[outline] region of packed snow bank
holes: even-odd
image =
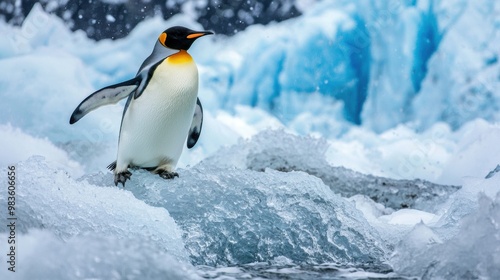
[[[313,265],[332,262],[352,266],[360,266],[377,271],[387,269],[384,263],[394,251],[391,264],[401,275],[420,276],[428,270],[439,276],[455,265],[455,259],[461,256],[474,258],[459,265],[454,275],[465,275],[460,271],[472,271],[476,276],[497,275],[496,260],[485,259],[478,250],[466,256],[461,252],[470,247],[458,246],[467,235],[481,251],[488,242],[498,242],[494,237],[499,187],[499,176],[493,172],[488,179],[469,180],[460,190],[452,186],[442,186],[422,181],[396,180],[365,175],[329,165],[324,155],[329,143],[325,140],[293,135],[279,130],[263,132],[210,156],[191,168],[179,170],[180,178],[165,180],[144,170],[135,170],[125,189],[114,188],[112,173],[89,173],[76,182],[64,172],[48,165],[44,160],[36,157],[18,164],[18,219],[23,221],[19,228],[20,237],[39,243],[33,250],[45,246],[64,247],[63,254],[72,254],[91,239],[94,245],[81,249],[83,258],[69,258],[70,268],[41,271],[47,275],[70,275],[76,271],[82,275],[100,274],[101,266],[112,267],[103,275],[129,275],[128,265],[115,262],[118,258],[114,251],[123,252],[123,262],[133,262],[142,255],[129,255],[137,248],[151,248],[153,266],[149,272],[152,277],[160,277],[178,271],[171,277],[193,277],[188,259],[194,264],[214,266],[286,261],[286,265]],[[109,256],[106,261],[94,258],[96,248],[108,248]],[[25,262],[34,262],[38,256],[34,251],[26,251]],[[477,194],[482,191],[490,197],[479,201],[485,207],[478,207]],[[490,240],[481,240],[483,227],[492,232]],[[442,254],[432,260],[423,256],[435,251]],[[133,271],[143,271],[143,265],[132,263]],[[401,210],[402,202],[413,208]],[[478,219],[465,217],[475,212]],[[162,265],[169,259],[175,259],[170,265]],[[476,227],[477,231],[466,230],[470,226]],[[439,266],[433,266],[433,260],[439,261]],[[492,254],[497,249],[487,248]]]
[[[167,279],[172,280],[201,279],[190,264],[184,262],[180,262],[150,241],[140,237],[131,236],[124,238],[94,233],[89,233],[68,238],[64,240],[49,230],[33,230],[16,236],[19,245],[16,252],[18,265],[14,273],[5,269],[0,270],[0,278],[5,279],[133,279]],[[7,241],[7,234],[1,233],[0,238]]]

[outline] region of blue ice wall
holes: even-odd
[[[234,46],[230,49],[241,55],[243,61],[231,70],[231,83],[222,97],[224,109],[230,110],[239,104],[262,108],[272,113],[287,124],[303,113],[337,118],[339,108],[342,120],[358,125],[364,125],[376,131],[382,131],[407,120],[413,98],[418,94],[421,84],[427,73],[427,62],[438,48],[440,35],[432,1],[410,1],[393,3],[373,1],[323,1],[298,18],[265,27],[255,26],[229,40]],[[338,103],[340,107],[328,109],[318,108],[317,95],[324,96],[324,104]]]

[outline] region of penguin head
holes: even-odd
[[[182,50],[188,50],[192,44],[196,39],[206,35],[215,34],[210,31],[196,31],[180,26],[175,26],[165,30],[163,33],[161,33],[158,39],[161,44],[165,47],[173,49]]]

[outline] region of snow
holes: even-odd
[[[29,159],[32,155],[38,155],[42,156],[52,165],[67,172],[77,179],[84,174],[82,165],[71,159],[65,151],[57,147],[46,138],[37,138],[25,133],[18,128],[14,128],[10,125],[2,124],[0,127],[0,147],[10,147],[2,152],[2,156],[0,160],[0,166],[7,166]]]
[[[193,279],[201,279],[192,266],[185,262],[180,262],[146,240],[132,237],[124,239],[120,239],[93,234],[72,237],[67,240],[63,240],[50,231],[37,229],[18,235],[18,240],[22,240],[23,245],[18,247],[18,262],[24,265],[18,266],[15,273],[2,268],[0,275],[3,279],[129,279],[145,278],[150,279],[170,279],[174,280]],[[7,235],[3,232],[1,238],[7,240]]]
[[[428,224],[436,219],[436,215],[426,212],[413,209],[402,209],[391,214],[390,214],[380,218],[389,224],[402,225],[415,225],[421,222]]]
[[[125,189],[115,187],[106,166],[115,159],[118,132],[123,103],[96,110],[71,127],[68,118],[77,104],[95,89],[133,77],[160,32],[173,24],[203,29],[187,15],[182,13],[166,21],[157,17],[143,22],[125,39],[94,42],[80,32],[72,32],[59,20],[36,5],[20,28],[0,22],[0,32],[8,39],[0,41],[0,126],[1,166],[15,165],[18,171],[17,192],[19,259],[18,279],[45,278],[133,278],[140,275],[155,279],[229,278],[302,275],[312,272],[347,277],[499,278],[499,259],[500,145],[498,82],[498,1],[407,1],[396,4],[367,1],[323,1],[305,9],[303,16],[280,23],[254,25],[232,37],[216,36],[197,41],[190,51],[200,67],[200,98],[205,109],[202,135],[194,150],[185,149],[178,165],[180,177],[168,182],[143,170],[135,170]],[[6,205],[6,188],[0,188],[0,205]],[[6,227],[1,227],[0,239],[6,240]],[[0,276],[3,280],[10,276],[2,267]],[[0,185],[7,186],[6,176],[0,177]],[[5,265],[5,254],[0,260]]]

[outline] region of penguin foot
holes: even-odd
[[[115,174],[114,179],[115,186],[119,185],[117,184],[120,183],[121,183],[124,188],[125,186],[125,182],[130,179],[131,175],[132,175],[130,171],[126,171]]]
[[[179,177],[179,174],[177,172],[173,172],[165,170],[158,173],[158,175],[164,179],[172,179],[176,177]]]

